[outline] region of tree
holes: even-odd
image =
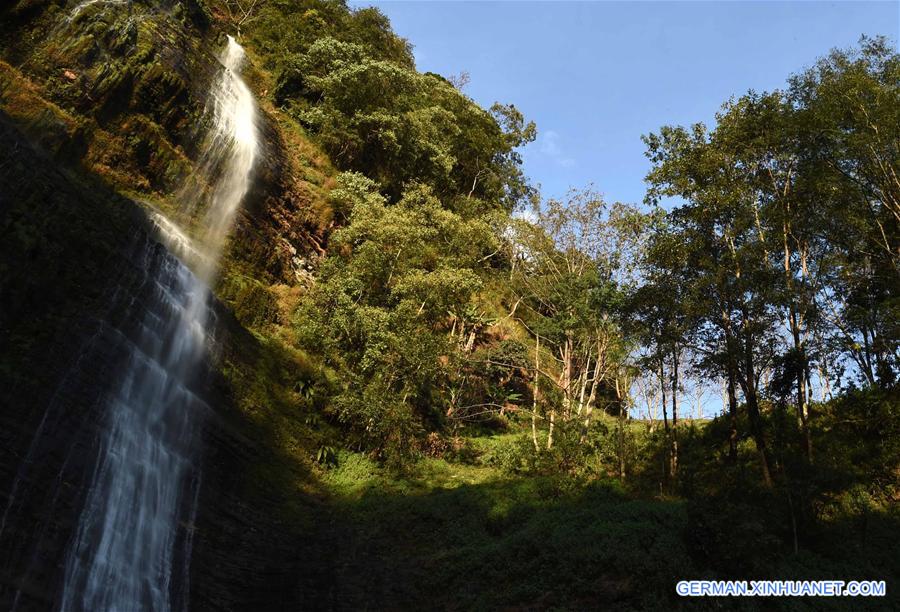
[[[439,428],[443,417],[441,402],[453,372],[449,358],[458,349],[450,332],[452,313],[465,310],[481,283],[478,271],[496,244],[492,227],[482,218],[466,220],[445,209],[426,186],[411,186],[395,206],[387,206],[385,199],[357,179],[347,182],[356,192],[344,198],[353,203],[349,224],[332,235],[330,256],[324,261],[318,281],[306,298],[298,316],[300,344],[325,356],[326,362],[346,375],[346,386],[334,403],[334,415],[354,432],[361,447],[372,449],[388,460],[400,461],[416,447],[416,438],[428,425]]]
[[[897,175],[900,162],[900,57],[885,38],[862,38],[859,50],[834,51],[808,70],[790,79],[789,101],[797,111],[800,138],[798,143],[801,175],[807,178],[808,191],[816,203],[815,220],[828,248],[827,266],[822,271],[822,313],[832,327],[832,344],[851,358],[865,384],[888,387],[897,379],[900,331],[896,323],[900,318],[900,180]]]
[[[230,20],[235,27],[239,35],[243,27],[250,23],[259,16],[259,10],[266,4],[266,0],[222,0],[221,4],[225,7]]]
[[[427,184],[451,209],[471,208],[472,198],[489,207],[510,211],[533,193],[521,169],[522,160],[516,149],[535,139],[536,129],[514,106],[494,104],[488,112],[478,106],[447,80],[433,73],[419,74],[412,67],[373,55],[370,46],[323,36],[301,52],[290,54],[283,63],[274,94],[277,102],[310,130],[341,169],[359,171],[377,182],[386,196],[396,201],[409,181]]]
[[[513,283],[517,298],[527,311],[521,317],[535,338],[535,369],[534,394],[538,392],[541,377],[551,382],[561,395],[561,406],[549,405],[547,448],[553,447],[557,416],[567,422],[574,418],[582,419],[582,439],[590,423],[593,409],[604,386],[613,389],[626,346],[616,316],[622,294],[621,284],[628,274],[626,256],[643,228],[642,217],[633,207],[617,204],[611,207],[592,189],[570,192],[566,201],[550,200],[534,209],[534,221],[520,220],[514,224],[513,240],[516,244],[518,261],[514,264]],[[541,369],[540,346],[551,355],[555,368]]]
[[[685,275],[689,273],[685,261],[686,254],[679,236],[667,229],[664,223],[657,223],[643,262],[642,284],[630,295],[627,309],[630,329],[647,350],[641,360],[645,368],[654,370],[658,379],[663,421],[668,450],[666,478],[676,478],[678,464],[678,440],[677,435],[680,362],[688,340],[689,328],[694,322],[689,319],[691,314],[687,289],[690,281]],[[671,423],[669,417],[667,398],[671,398]]]
[[[710,133],[701,125],[695,125],[690,132],[682,128],[666,128],[645,138],[649,156],[654,166],[647,178],[651,186],[647,201],[657,204],[662,197],[680,197],[686,202],[671,213],[673,233],[686,252],[684,278],[689,278],[699,342],[696,348],[710,357],[723,352],[720,359],[743,393],[765,483],[770,485],[772,480],[769,456],[760,408],[760,374],[771,362],[776,341],[771,288],[775,285],[765,243],[760,239],[753,191],[742,167],[715,132]]]
[[[795,404],[799,426],[803,436],[807,459],[812,462],[813,452],[809,420],[810,378],[810,361],[809,346],[817,327],[816,306],[819,264],[825,258],[819,234],[820,225],[814,215],[815,198],[810,187],[811,178],[799,172],[800,154],[798,144],[800,130],[794,109],[781,92],[760,95],[751,92],[737,100],[726,104],[719,116],[716,131],[717,146],[727,151],[748,192],[747,197],[752,203],[758,241],[772,272],[782,277],[780,288],[773,287],[772,298],[774,307],[780,310],[787,336],[785,353],[779,359],[782,377],[795,383]]]

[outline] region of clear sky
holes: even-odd
[[[538,125],[539,139],[525,150],[526,172],[546,196],[562,196],[569,187],[592,183],[612,201],[641,202],[644,194],[643,179],[649,167],[640,136],[667,124],[711,123],[717,110],[731,95],[739,95],[750,89],[769,90],[783,86],[787,76],[808,66],[831,48],[853,46],[862,34],[888,36],[896,45],[900,28],[900,2],[475,2],[351,0],[351,7],[375,5],[390,18],[395,32],[412,42],[418,69],[448,75],[467,71],[472,79],[464,91],[485,108],[495,101],[514,104]]]

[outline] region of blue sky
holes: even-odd
[[[788,75],[808,66],[832,47],[852,47],[862,34],[887,34],[896,45],[900,28],[900,2],[518,2],[352,1],[351,7],[377,5],[390,19],[396,32],[413,43],[418,69],[448,75],[467,71],[472,79],[464,91],[484,107],[496,101],[513,103],[538,125],[539,139],[524,150],[526,172],[547,196],[562,196],[568,187],[592,184],[612,201],[640,202],[644,194],[644,176],[649,168],[640,136],[667,124],[711,123],[722,102],[749,89],[769,90],[783,86]]]

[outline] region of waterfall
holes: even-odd
[[[245,60],[245,50],[229,35],[226,47],[219,59],[224,67],[218,82],[211,95],[211,109],[207,106],[207,111],[212,117],[211,137],[205,155],[208,174],[219,173],[220,178],[215,185],[205,219],[207,253],[209,262],[214,265],[218,259],[235,215],[242,200],[250,186],[250,173],[256,157],[258,145],[255,102],[252,93],[240,77],[239,72]],[[200,275],[209,280],[216,270],[210,266],[201,266]]]
[[[150,243],[143,254],[149,295],[137,318],[136,340],[128,343],[128,361],[107,403],[100,433],[98,456],[84,506],[67,555],[62,596],[62,610],[160,611],[186,607],[191,531],[200,477],[196,460],[199,422],[206,405],[194,389],[203,370],[212,324],[209,287],[235,214],[248,190],[257,149],[256,107],[251,92],[239,75],[245,52],[231,36],[220,58],[222,69],[212,88],[206,112],[211,125],[201,170],[213,181],[198,247],[167,218],[152,212],[151,219],[167,252]]]

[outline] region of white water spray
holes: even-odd
[[[239,75],[245,52],[231,36],[221,57],[222,71],[213,87],[207,111],[212,122],[203,170],[215,180],[204,218],[202,244],[197,248],[179,229],[160,215],[150,215],[163,241],[172,253],[191,260],[195,273],[175,257],[149,246],[144,255],[151,289],[139,324],[138,340],[129,346],[129,359],[121,380],[108,404],[101,434],[99,454],[91,486],[67,557],[61,610],[163,611],[187,606],[186,578],[190,554],[191,531],[199,477],[195,459],[199,417],[205,405],[193,390],[203,367],[211,321],[209,283],[215,275],[218,260],[238,207],[248,190],[258,145],[255,102],[249,89]]]
[[[194,269],[205,267],[215,268],[215,262],[209,263],[207,254],[194,245],[194,241],[177,225],[160,212],[156,210],[149,204],[144,203],[148,209],[148,218],[155,229],[159,238],[170,252],[182,262]]]
[[[243,48],[229,35],[226,47],[220,57],[224,69],[216,87],[212,91],[211,104],[212,125],[211,139],[206,156],[209,167],[207,173],[219,164],[220,179],[214,188],[204,224],[206,231],[205,242],[210,261],[215,263],[218,259],[238,208],[250,187],[251,171],[258,151],[258,132],[256,122],[256,107],[252,92],[238,75],[246,57]],[[215,271],[201,269],[199,273],[208,280]]]
[[[128,0],[85,0],[78,4],[69,14],[65,20],[70,23],[76,19],[84,10],[96,4],[111,5],[123,5],[128,4]]]

